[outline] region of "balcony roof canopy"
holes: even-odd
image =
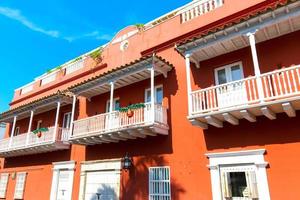
[[[250,45],[248,40],[247,33],[255,32],[256,42],[258,43],[296,31],[300,29],[300,2],[293,0],[291,1],[278,1],[266,7],[260,9],[255,12],[249,13],[248,14],[234,19],[234,20],[227,22],[208,30],[203,31],[193,38],[187,40],[177,45],[177,49],[182,55],[191,54],[191,61],[197,64],[201,61],[205,60],[224,54],[246,47]]]
[[[12,122],[15,115],[16,117],[17,115],[17,119],[22,119],[30,116],[30,112],[34,109],[34,114],[37,114],[45,112],[56,108],[57,106],[56,102],[61,102],[61,106],[67,105],[72,103],[72,99],[71,96],[73,96],[66,91],[63,92],[59,91],[58,92],[41,98],[35,100],[25,104],[9,110],[0,114],[0,122]]]
[[[78,96],[83,96],[89,98],[101,94],[105,93],[110,91],[110,82],[114,82],[114,88],[116,89],[141,81],[150,78],[150,72],[149,68],[154,67],[155,71],[155,75],[163,74],[166,78],[168,72],[173,68],[173,65],[168,62],[162,58],[158,56],[146,56],[127,64],[119,67],[89,79],[70,87],[69,90],[73,93]]]

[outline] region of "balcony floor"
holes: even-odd
[[[198,126],[204,129],[208,129],[208,124],[214,126],[222,129],[224,121],[233,125],[239,125],[239,120],[244,119],[248,120],[250,122],[256,122],[256,117],[260,116],[264,116],[271,120],[276,120],[276,114],[282,113],[286,113],[288,117],[296,117],[296,110],[300,110],[300,96],[295,96],[287,98],[276,100],[260,102],[255,103],[244,106],[234,106],[226,109],[220,110],[216,110],[212,112],[207,113],[195,114],[188,117],[190,121],[193,125]]]
[[[56,141],[58,142],[51,142],[45,143],[38,145],[30,146],[19,148],[12,148],[5,151],[1,151],[0,153],[0,157],[5,157],[3,158],[12,157],[27,155],[38,154],[47,152],[51,152],[55,151],[68,149],[70,148],[70,144],[66,142]]]
[[[98,132],[96,131],[92,133],[83,134],[75,137],[71,137],[68,141],[74,144],[87,145],[92,145],[106,143],[116,143],[120,141],[124,141],[132,139],[142,138],[146,138],[148,136],[164,135],[168,135],[168,131],[169,129],[167,126],[156,123],[148,125],[146,125],[140,126],[142,125],[132,126],[128,127],[130,128],[124,128],[116,130],[112,130],[108,132],[102,133],[104,132]]]

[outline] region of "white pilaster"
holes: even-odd
[[[189,116],[192,112],[192,107],[191,90],[191,80],[190,63],[190,59],[191,55],[190,54],[186,54],[185,56],[186,68],[187,89],[188,103],[188,114]]]
[[[61,104],[59,100],[57,103],[56,117],[55,120],[55,124],[53,137],[53,141],[57,140],[56,139],[57,134],[58,130],[58,123],[60,111],[60,108]]]
[[[10,148],[11,146],[12,140],[14,135],[15,129],[17,118],[17,116],[14,116],[12,129],[10,137],[9,146]]]
[[[75,125],[73,125],[75,113],[76,103],[77,100],[76,95],[73,95],[73,100],[72,109],[71,118],[70,129],[69,136],[70,138],[73,132],[73,128],[75,128],[73,126]]]
[[[259,99],[262,101],[263,97],[264,97],[262,81],[260,77],[261,72],[260,71],[258,59],[257,53],[256,46],[255,34],[257,30],[247,33],[247,37],[248,36],[251,49],[253,63],[254,65],[254,70],[257,82]]]
[[[150,80],[151,78],[151,106],[152,116],[153,118],[152,119],[154,123],[155,119],[155,84],[154,80],[155,76],[154,65],[150,70],[151,76]]]

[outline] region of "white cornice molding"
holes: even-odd
[[[240,151],[230,152],[214,153],[207,153],[205,154],[208,158],[212,158],[229,157],[241,156],[258,155],[264,155],[266,151],[265,149],[260,149],[256,150]]]

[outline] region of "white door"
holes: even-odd
[[[119,125],[120,120],[119,116],[119,112],[116,111],[120,108],[119,98],[115,98],[113,102],[113,110],[114,112],[109,115],[106,116],[106,128],[117,128]],[[108,100],[106,106],[106,113],[109,113],[110,105],[110,100]]]
[[[115,171],[97,171],[95,172],[87,172],[86,177],[85,192],[84,199],[87,200],[117,200],[119,199],[120,179],[120,174]]]
[[[59,170],[58,179],[57,192],[56,199],[59,200],[70,200],[71,198],[71,190],[73,188],[69,186],[71,185],[72,187],[72,171],[66,170]]]
[[[151,89],[149,88],[145,90],[145,106],[146,106],[144,110],[145,122],[146,122],[152,119],[151,116]],[[163,98],[163,89],[162,85],[158,85],[160,86],[155,86],[154,95],[155,104],[162,104]]]
[[[247,96],[245,84],[239,80],[243,79],[243,71],[241,62],[236,63],[232,64],[219,68],[215,69],[215,74],[216,84],[221,86],[217,88],[217,95],[218,107],[221,108],[226,108],[231,106],[235,106],[243,104],[247,101]],[[234,82],[232,83],[230,85],[230,82]]]

